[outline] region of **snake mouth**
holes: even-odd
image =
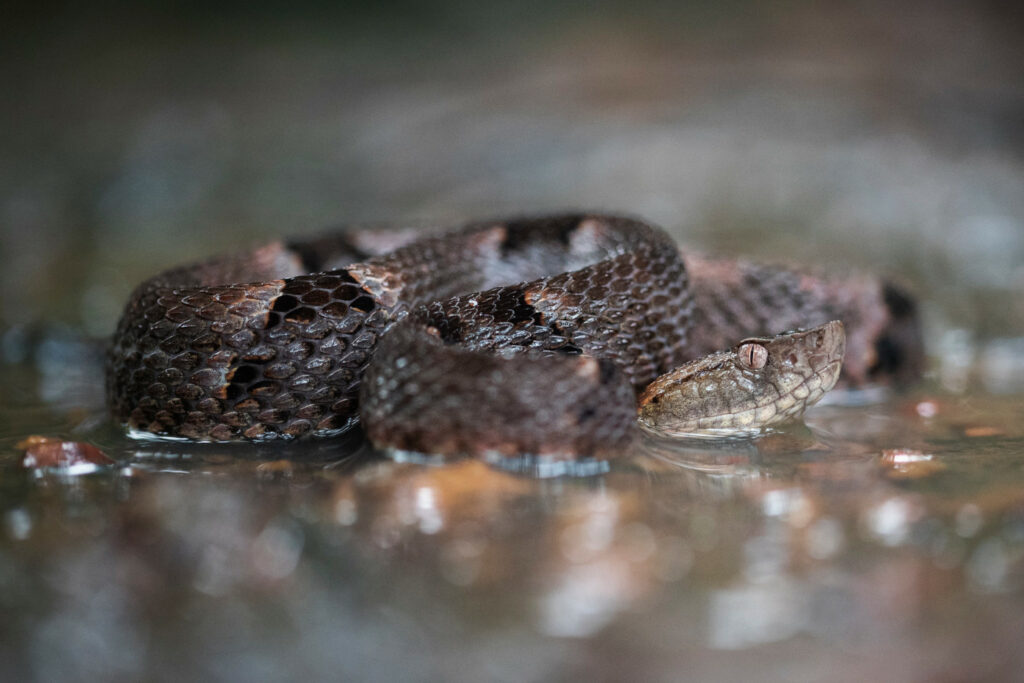
[[[840,377],[842,368],[842,358],[840,357],[830,362],[819,370],[815,376],[817,387],[813,388],[807,397],[801,399],[803,403],[800,413],[816,403],[827,393],[835,387]]]
[[[819,372],[819,376],[825,381],[824,391],[831,390],[837,382],[841,373],[843,359],[841,357],[831,361]]]

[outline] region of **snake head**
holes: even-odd
[[[837,320],[815,328],[784,333],[776,336],[744,339],[731,350],[713,354],[686,364],[654,380],[640,396],[638,412],[640,425],[659,433],[678,436],[704,433],[749,432],[773,424],[796,419],[835,385],[840,373],[846,342],[843,324]]]

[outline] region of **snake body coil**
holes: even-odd
[[[915,375],[920,357],[920,339],[912,302],[896,290],[871,278],[823,279],[801,271],[683,256],[668,235],[638,220],[605,215],[564,215],[477,223],[445,234],[421,237],[410,231],[352,231],[302,242],[280,243],[164,273],[138,286],[127,305],[108,358],[108,398],[115,417],[133,429],[155,435],[203,440],[264,439],[335,433],[360,419],[373,442],[399,449],[495,456],[525,453],[563,457],[606,455],[624,447],[636,414],[636,394],[659,375],[740,338],[842,319],[848,331],[847,382],[854,384]]]

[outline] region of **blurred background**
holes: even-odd
[[[932,330],[964,329],[973,340],[1015,337],[1024,325],[1024,23],[1014,3],[728,1],[408,2],[387,3],[101,3],[13,7],[0,25],[0,247],[0,320],[10,326],[46,317],[100,336],[110,333],[131,286],[161,267],[279,235],[313,232],[338,223],[389,221],[454,222],[487,215],[581,208],[626,211],[654,220],[689,243],[717,250],[871,268],[901,278],[923,295]]]
[[[6,4],[0,15],[0,367],[0,679],[106,681],[448,680],[463,681],[655,680],[908,681],[1018,680],[1024,667],[1024,138],[1024,21],[1017,3],[941,1],[541,0],[424,2],[386,3],[95,2],[62,5]],[[917,391],[860,406],[818,406],[794,432],[723,445],[642,444],[595,477],[532,479],[465,462],[433,468],[381,458],[353,439],[299,444],[295,449],[135,443],[105,417],[95,347],[82,338],[109,336],[132,286],[162,268],[264,240],[364,222],[455,223],[484,216],[582,208],[640,214],[697,248],[882,273],[907,285],[921,300],[932,372]],[[87,442],[117,464],[50,469],[23,465],[30,433]]]

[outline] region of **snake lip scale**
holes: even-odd
[[[830,275],[799,267],[766,265],[683,253],[666,233],[639,219],[593,212],[483,221],[425,233],[406,228],[345,231],[250,249],[166,271],[140,284],[129,299],[107,357],[107,395],[113,416],[136,434],[201,441],[266,440],[337,434],[359,423],[375,446],[398,451],[472,455],[492,460],[530,454],[560,461],[610,457],[629,447],[637,418],[637,396],[657,377],[734,344],[756,364],[775,341],[765,337],[776,330],[821,327],[842,335],[847,355],[839,381],[849,386],[904,383],[918,376],[923,355],[916,305],[900,288],[865,274]],[[823,393],[836,379],[838,365],[821,375],[804,373],[792,392]],[[738,408],[725,411],[734,423],[761,422],[757,407],[752,418]],[[794,405],[776,404],[777,416],[796,416]],[[718,380],[730,403],[742,381],[729,386]]]

